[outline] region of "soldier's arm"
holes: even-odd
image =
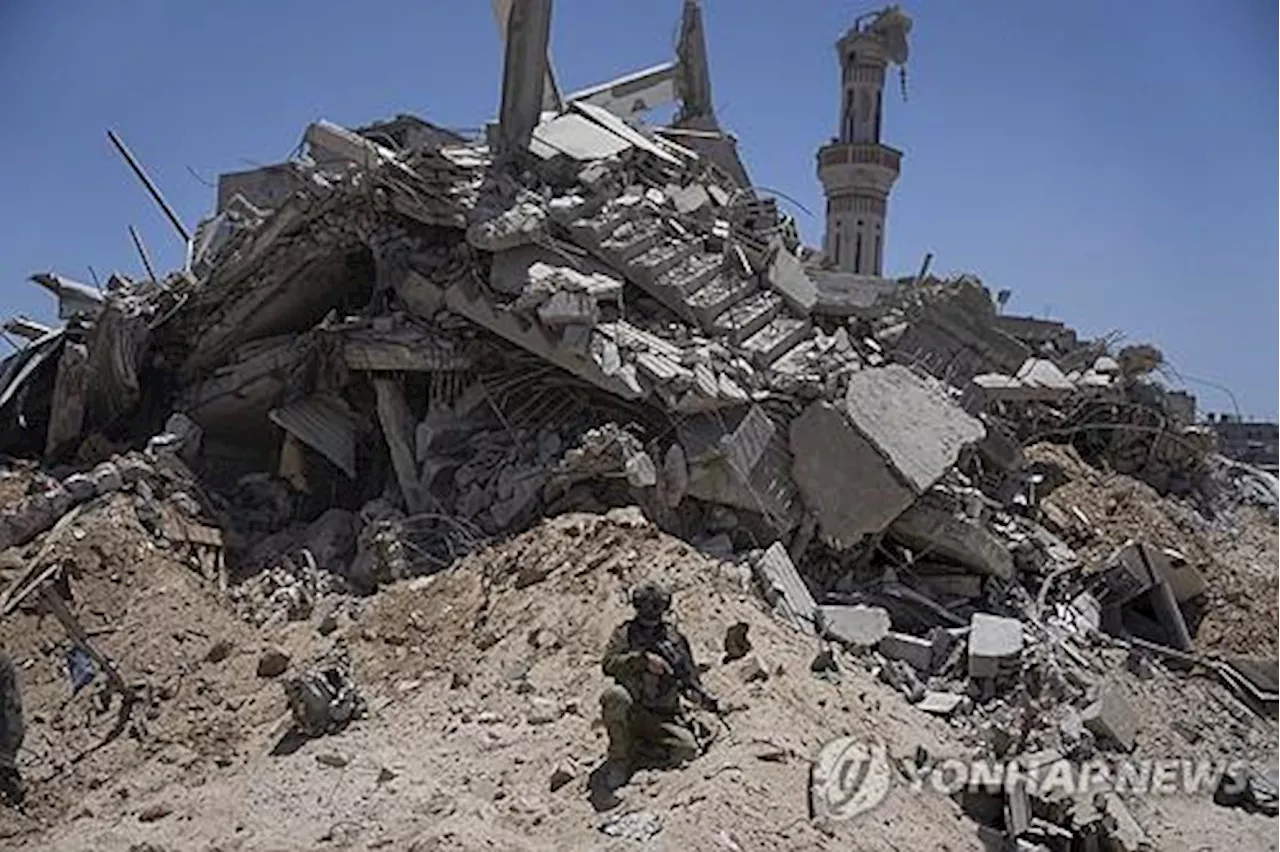
[[[615,630],[604,653],[602,661],[602,668],[605,675],[614,678],[618,678],[633,670],[643,659],[645,655],[644,651],[632,649],[628,640],[628,632],[625,624]]]

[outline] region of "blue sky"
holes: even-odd
[[[933,251],[935,272],[976,272],[992,289],[1012,289],[1011,312],[1059,317],[1089,335],[1119,330],[1130,340],[1156,342],[1208,410],[1231,410],[1230,398],[1203,380],[1230,387],[1243,413],[1274,418],[1277,412],[1277,85],[1277,6],[1267,0],[922,0],[904,5],[914,19],[906,104],[894,85],[886,102],[885,141],[906,153],[890,207],[885,272],[908,275]],[[478,128],[496,112],[502,56],[488,0],[182,2],[149,0],[110,3],[61,0],[0,4],[0,286],[0,312],[50,318],[53,300],[25,277],[48,268],[88,282],[89,271],[141,274],[126,228],[133,223],[165,269],[180,264],[183,248],[111,148],[104,131],[115,128],[146,165],[189,227],[212,208],[215,175],[284,159],[297,145],[307,123],[322,116],[351,126],[408,111],[453,128]],[[722,123],[737,134],[754,181],[794,198],[814,215],[797,212],[807,242],[820,244],[822,203],[813,152],[836,131],[838,70],[833,43],[857,15],[875,7],[824,0],[705,0],[715,98]],[[557,0],[551,43],[561,85],[571,91],[672,57],[680,0]]]

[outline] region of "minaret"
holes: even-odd
[[[881,276],[885,238],[885,221],[888,195],[899,174],[901,152],[881,143],[885,72],[890,63],[902,65],[906,59],[906,34],[910,29],[911,20],[894,5],[880,12],[859,19],[837,44],[842,76],[839,136],[817,152],[818,173],[826,198],[826,224],[823,247],[826,262],[836,269],[862,275]],[[869,24],[859,23],[872,16]]]

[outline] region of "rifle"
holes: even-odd
[[[695,699],[700,706],[712,712],[723,719],[724,714],[719,705],[719,701],[704,688],[699,679],[692,660],[680,652],[673,639],[668,636],[653,643],[654,651],[671,666],[674,677],[688,695]]]

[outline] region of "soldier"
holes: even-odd
[[[605,652],[602,665],[605,674],[617,681],[601,695],[602,714],[609,739],[608,778],[620,785],[634,768],[641,764],[676,766],[696,758],[701,750],[690,724],[681,711],[680,698],[683,693],[693,698],[703,707],[717,712],[719,703],[702,688],[686,637],[663,619],[671,603],[670,594],[657,583],[645,582],[634,590],[631,599],[636,617],[616,629]]]
[[[23,784],[16,765],[16,756],[24,737],[25,729],[20,689],[15,666],[7,654],[0,652],[0,795],[16,804],[21,802],[24,792]]]

